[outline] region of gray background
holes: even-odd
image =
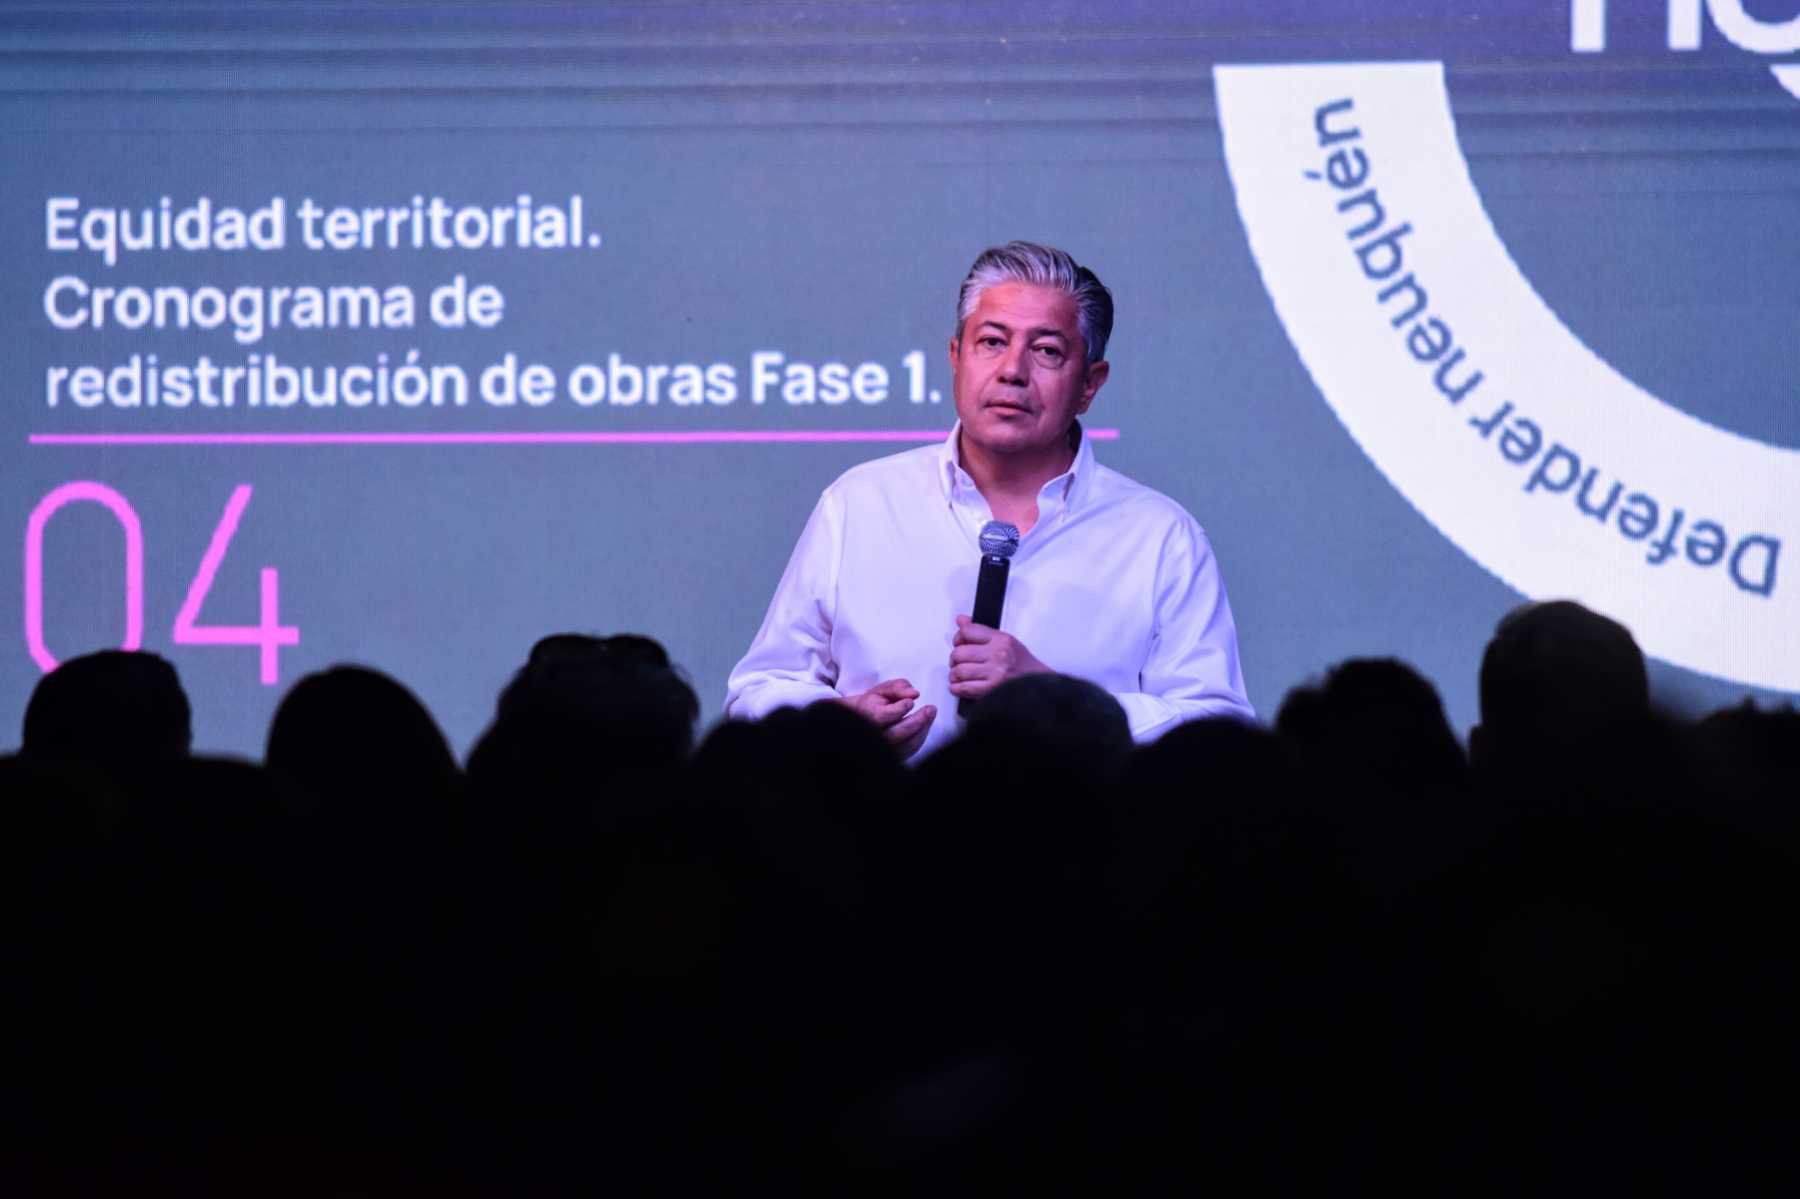
[[[303,673],[345,660],[378,665],[411,685],[465,750],[533,639],[552,630],[644,631],[671,647],[715,719],[728,670],[749,640],[817,491],[849,465],[888,450],[870,445],[76,449],[26,445],[29,432],[131,430],[948,429],[950,407],[906,403],[900,356],[924,348],[939,390],[956,283],[982,246],[1017,236],[1062,244],[1096,269],[1119,298],[1112,376],[1090,419],[1122,430],[1102,459],[1183,502],[1209,531],[1229,583],[1252,700],[1269,719],[1287,690],[1347,656],[1400,655],[1436,681],[1459,730],[1474,722],[1478,655],[1496,619],[1521,599],[1432,530],[1345,436],[1295,357],[1251,262],[1222,158],[1209,73],[1214,62],[1441,58],[1476,184],[1518,264],[1572,330],[1646,389],[1714,423],[1784,446],[1800,445],[1800,110],[1755,58],[1720,43],[1684,56],[1660,48],[1660,13],[1616,14],[1606,55],[1570,54],[1566,3],[1365,3],[1060,4],[270,5],[15,7],[0,12],[0,382],[0,529],[12,529],[0,600],[0,746],[10,745],[37,669],[25,650],[18,557],[29,510],[58,483],[96,478],[128,496],[146,528],[146,645],[176,663],[193,699],[199,748],[256,755],[279,694]],[[41,399],[45,367],[156,352],[165,361],[272,351],[293,362],[352,362],[410,350],[475,371],[506,350],[565,369],[580,361],[732,361],[744,378],[752,350],[888,365],[901,395],[875,407],[614,408],[436,412],[47,412]],[[522,190],[540,201],[581,192],[603,250],[139,255],[116,267],[43,248],[45,196],[142,207],[163,196],[256,206],[275,194],[361,206],[439,194],[454,203],[505,203]],[[42,316],[43,287],[64,271],[115,284],[406,282],[422,295],[457,271],[505,290],[508,315],[495,330],[281,331],[241,348],[225,333],[59,332]],[[112,518],[91,505],[64,510],[46,543],[48,641],[62,657],[119,641],[122,567]],[[172,645],[173,617],[232,486],[256,491],[204,614],[213,623],[254,621],[258,566],[281,568],[283,621],[301,626],[302,645],[282,653],[280,687],[258,686],[254,651]],[[1657,665],[1658,695],[1687,712],[1773,695]]]

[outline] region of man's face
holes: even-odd
[[[1066,444],[1067,431],[1076,418],[1086,412],[1107,374],[1107,363],[1088,364],[1074,300],[1059,289],[1017,282],[993,286],[984,291],[949,349],[955,401],[964,436],[989,455],[1039,455]]]

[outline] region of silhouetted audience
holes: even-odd
[[[153,655],[109,652],[71,660],[38,684],[18,753],[0,771],[0,1185],[9,1193],[556,1195],[611,1190],[807,1189],[931,1194],[983,1186],[1111,1193],[1217,1187],[1316,1191],[1366,1179],[1423,1191],[1742,1189],[1787,1161],[1790,1119],[1777,1094],[1800,1067],[1800,971],[1785,934],[1800,900],[1800,715],[1738,707],[1689,725],[1651,710],[1642,655],[1617,623],[1566,601],[1525,606],[1502,620],[1480,666],[1481,719],[1467,764],[1432,683],[1395,658],[1346,660],[1284,700],[1273,728],[1201,720],[1136,746],[1118,701],[1089,683],[1052,674],[1011,680],[974,706],[958,739],[909,767],[856,712],[832,702],[715,727],[695,746],[698,699],[662,645],[641,635],[544,637],[506,688],[463,773],[425,706],[393,678],[356,666],[302,678],[275,713],[264,765],[189,756],[191,715],[172,667]]]

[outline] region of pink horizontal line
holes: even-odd
[[[27,436],[30,445],[89,446],[222,446],[381,445],[488,445],[814,443],[934,442],[944,440],[948,430],[851,430],[773,431],[507,432],[217,433],[34,433]],[[1120,432],[1115,428],[1084,430],[1094,440],[1117,440]]]

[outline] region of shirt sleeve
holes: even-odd
[[[1247,697],[1239,662],[1235,625],[1221,577],[1205,533],[1189,519],[1176,524],[1163,545],[1158,566],[1151,648],[1139,676],[1140,690],[1114,694],[1125,710],[1135,741],[1151,741],[1183,721],[1206,717],[1228,717],[1252,722],[1256,715]]]
[[[781,707],[802,706],[837,695],[838,667],[829,648],[834,620],[844,521],[841,500],[829,490],[819,500],[797,542],[759,630],[744,657],[731,672],[723,713],[729,718],[758,719]]]

